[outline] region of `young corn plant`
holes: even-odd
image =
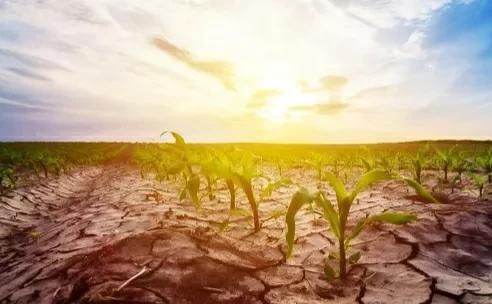
[[[233,161],[225,154],[218,154],[217,157],[217,161],[215,165],[215,171],[218,178],[224,180],[230,196],[230,211],[236,209],[236,188],[234,180],[235,180],[235,176],[233,168]]]
[[[15,188],[17,179],[16,180],[15,171],[12,167],[1,167],[0,170],[0,194],[3,194],[6,190],[10,190]]]
[[[457,179],[461,184],[462,181],[462,177],[463,173],[467,171],[469,169],[470,165],[470,160],[466,159],[463,152],[462,152],[455,154],[451,162],[451,170],[456,173]]]
[[[479,197],[481,198],[483,194],[483,191],[484,187],[488,180],[488,177],[477,174],[471,174],[471,175],[473,182],[479,193]]]
[[[492,154],[489,150],[489,153],[480,157],[479,156],[476,160],[476,164],[479,168],[483,170],[483,173],[487,175],[489,185],[491,182],[492,184]]]
[[[360,252],[351,253],[347,258],[347,252],[351,250],[351,241],[358,236],[365,227],[370,224],[376,222],[381,222],[395,224],[404,224],[416,220],[416,216],[408,213],[392,212],[386,212],[370,216],[360,219],[352,229],[348,229],[347,225],[351,207],[358,194],[365,190],[373,183],[390,178],[390,176],[386,171],[378,170],[373,170],[364,174],[357,182],[351,191],[348,192],[341,180],[331,173],[326,173],[325,178],[334,190],[336,195],[336,205],[331,202],[323,192],[310,193],[305,189],[302,188],[294,194],[288,208],[286,219],[287,228],[286,239],[288,247],[287,257],[291,256],[293,249],[295,237],[295,219],[297,212],[305,205],[310,205],[313,201],[318,208],[322,211],[324,218],[328,223],[332,232],[338,240],[338,254],[333,254],[330,256],[336,256],[338,260],[338,272],[326,260],[324,270],[327,279],[333,279],[337,277],[343,280],[347,275],[347,263],[356,263],[360,256]]]
[[[444,183],[448,183],[448,172],[453,160],[455,156],[455,150],[456,146],[446,150],[437,150],[436,148],[437,158],[437,162],[442,170],[444,175],[443,179]]]
[[[260,199],[263,200],[267,199],[271,197],[273,192],[283,187],[287,187],[293,184],[292,180],[286,177],[282,177],[278,180],[273,182],[269,182],[262,191],[260,195]]]
[[[425,167],[426,167],[427,163],[426,156],[427,148],[425,147],[424,149],[420,149],[415,155],[416,156],[410,156],[410,165],[408,169],[410,170],[412,175],[414,179],[418,184],[422,184],[422,172]]]
[[[183,179],[183,186],[179,196],[179,201],[189,198],[197,211],[201,206],[201,202],[198,194],[200,186],[200,178],[198,174],[193,171],[194,159],[196,156],[192,154],[192,153],[186,144],[184,138],[179,133],[172,131],[165,131],[161,133],[161,137],[169,132],[175,140],[174,144],[167,144],[166,147],[169,154],[176,158],[177,170],[181,170],[181,174]]]
[[[321,181],[322,179],[322,173],[327,161],[326,157],[322,154],[312,153],[310,157],[306,160],[306,163],[316,171],[318,180]]]
[[[258,170],[256,160],[252,155],[247,154],[243,154],[240,160],[237,164],[233,169],[232,173],[233,179],[238,186],[244,191],[248,200],[253,215],[254,227],[255,232],[259,232],[260,228],[258,205],[254,194],[252,182],[254,178],[261,177],[261,175]]]

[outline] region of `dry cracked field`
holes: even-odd
[[[178,202],[176,185],[170,180],[160,184],[150,178],[142,179],[137,169],[124,165],[111,164],[81,170],[13,191],[0,198],[0,303],[269,303],[273,304],[362,303],[428,303],[441,304],[464,303],[492,303],[492,189],[486,189],[486,199],[479,200],[465,191],[450,195],[446,204],[430,205],[417,201],[402,183],[394,181],[378,184],[362,194],[353,209],[352,222],[366,214],[389,210],[409,211],[418,215],[418,221],[404,226],[374,225],[362,233],[353,245],[362,251],[362,257],[345,282],[329,282],[323,279],[323,259],[327,249],[334,246],[335,239],[324,222],[315,219],[311,213],[301,210],[293,257],[285,260],[285,219],[271,217],[272,210],[287,206],[296,187],[278,190],[270,200],[260,202],[262,230],[254,234],[249,215],[235,214],[222,232],[218,229],[229,214],[228,196],[225,186],[219,189],[216,200],[210,202],[205,197],[202,210],[197,213],[188,201]],[[315,188],[314,178],[305,170],[290,169],[286,174]],[[239,192],[239,207],[247,208],[246,198]]]

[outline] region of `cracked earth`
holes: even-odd
[[[374,225],[362,233],[352,244],[363,255],[346,282],[328,282],[323,279],[323,259],[327,252],[334,249],[334,237],[323,221],[315,220],[312,214],[303,209],[298,218],[294,255],[286,261],[285,228],[283,217],[272,219],[271,212],[287,206],[296,187],[285,188],[276,192],[271,199],[261,202],[262,230],[253,234],[252,221],[248,215],[234,214],[224,232],[219,231],[220,224],[228,217],[228,191],[220,183],[216,198],[212,202],[204,197],[202,211],[196,212],[189,202],[177,200],[177,185],[172,180],[160,184],[151,178],[141,179],[138,170],[128,166],[114,164],[91,168],[16,190],[0,198],[0,303],[268,303],[272,304],[331,303],[433,303],[437,304],[468,303],[492,303],[492,189],[486,189],[486,199],[481,200],[464,190],[449,194],[446,204],[429,205],[419,202],[403,184],[393,181],[380,184],[363,193],[353,208],[351,223],[366,215],[387,210],[412,212],[418,215],[419,221],[404,226]],[[314,177],[304,169],[291,169],[287,174],[294,180],[315,187]],[[238,206],[248,208],[246,199],[238,190]]]

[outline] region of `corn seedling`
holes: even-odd
[[[324,217],[338,241],[338,254],[333,254],[330,256],[336,256],[339,263],[338,274],[328,262],[325,263],[325,274],[328,280],[338,277],[343,280],[347,274],[347,262],[352,263],[356,263],[360,256],[360,252],[356,252],[352,254],[347,258],[347,252],[350,248],[351,241],[358,236],[366,225],[376,222],[382,222],[394,224],[404,224],[416,219],[415,215],[405,213],[387,212],[366,217],[358,221],[354,227],[349,231],[347,224],[351,207],[358,194],[365,190],[373,183],[387,179],[391,176],[387,172],[379,170],[373,170],[364,174],[358,181],[352,191],[347,191],[344,184],[332,173],[326,173],[325,178],[335,191],[337,203],[335,205],[327,198],[323,192],[319,192],[312,194],[305,189],[301,189],[295,193],[289,205],[286,217],[287,230],[286,237],[288,248],[287,257],[291,256],[295,238],[295,217],[301,207],[314,201],[317,207],[321,209]]]
[[[483,170],[483,173],[487,175],[488,177],[488,183],[492,183],[492,152],[491,154],[489,150],[489,153],[476,159],[476,163],[479,168]]]
[[[252,180],[262,175],[258,172],[256,161],[253,156],[248,154],[244,154],[238,163],[238,166],[235,166],[232,172],[233,179],[245,193],[249,202],[253,216],[255,232],[259,232],[260,228],[258,205],[256,201],[253,189]]]
[[[469,169],[470,165],[470,161],[466,159],[463,153],[463,152],[454,155],[451,162],[451,170],[457,174],[457,181],[458,179],[461,184],[462,180],[462,176],[465,171]]]
[[[327,161],[325,156],[321,154],[318,154],[312,153],[309,159],[306,160],[306,163],[312,168],[316,171],[317,177],[320,182],[322,179],[322,172],[325,166]]]
[[[484,187],[487,182],[488,179],[487,176],[483,176],[478,174],[471,174],[471,175],[473,182],[479,193],[479,197],[482,197]]]
[[[450,167],[455,156],[455,151],[454,151],[456,147],[452,147],[452,148],[445,150],[439,150],[435,149],[437,153],[437,162],[443,172],[444,175],[443,180],[444,183],[448,183],[448,171]]]
[[[13,168],[9,167],[3,167],[5,168],[0,168],[0,193],[4,193],[6,189],[7,190],[14,189],[16,185],[16,181],[15,172]]]
[[[271,197],[273,192],[280,188],[289,186],[293,184],[292,180],[289,178],[283,177],[278,180],[273,182],[269,182],[262,191],[260,195],[260,199],[263,200],[267,199]]]

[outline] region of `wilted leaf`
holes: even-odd
[[[310,203],[313,199],[313,197],[306,189],[302,188],[295,193],[292,198],[287,211],[286,218],[287,229],[286,238],[287,243],[288,247],[287,257],[290,257],[292,253],[295,236],[295,217],[297,213],[305,203],[306,204]]]
[[[412,179],[408,178],[403,178],[409,186],[413,188],[416,192],[418,196],[422,198],[425,202],[429,203],[440,204],[438,200],[433,197],[431,193],[424,189],[424,187],[416,181]]]

